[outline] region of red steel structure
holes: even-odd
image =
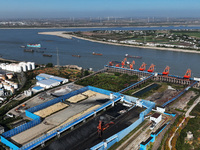
[[[147,71],[150,72],[154,72],[154,68],[155,66],[156,65],[152,64],[151,65]]]
[[[168,66],[167,65],[162,74],[164,75],[168,75],[169,73],[169,71],[170,67]]]
[[[146,67],[147,63],[146,65],[143,61],[143,63],[139,69],[141,71],[145,71]]]
[[[130,69],[134,70],[133,69],[133,65],[135,65],[135,62],[134,59],[130,65]]]
[[[187,71],[185,75],[184,74],[184,78],[188,79],[191,78],[191,69],[187,69]]]
[[[121,62],[122,68],[124,68],[125,63],[126,65],[127,58],[123,58],[125,59]]]

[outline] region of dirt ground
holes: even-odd
[[[173,89],[169,89],[165,90],[166,91],[159,93],[161,92],[157,92],[145,99],[148,100],[155,102],[157,105],[162,105],[163,104],[173,97],[178,94],[178,91]]]
[[[184,110],[184,109],[187,105],[187,104],[192,98],[196,96],[196,93],[194,91],[191,91],[187,92],[184,96],[180,97],[182,98],[180,99],[170,107],[172,108],[176,108],[177,109]]]

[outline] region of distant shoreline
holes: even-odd
[[[75,38],[89,41],[94,42],[105,44],[120,46],[133,47],[141,48],[146,49],[160,50],[167,51],[181,52],[192,53],[196,53],[200,54],[200,51],[193,50],[181,49],[166,48],[160,47],[156,47],[140,46],[130,45],[115,43],[108,42],[95,40],[81,37],[73,35],[66,34],[68,33],[65,31],[56,31],[54,32],[38,32],[38,34],[48,35],[52,35],[64,38],[71,39],[74,37]]]
[[[75,28],[73,29],[86,28],[146,28],[161,27],[170,27],[170,25],[165,25],[161,26],[157,25],[153,25],[149,26],[104,26],[88,27],[24,27],[20,28],[16,27],[17,28],[13,27],[8,28],[10,27],[5,28],[7,27],[3,27],[1,28],[0,26],[0,29],[71,29]],[[182,26],[189,27],[200,27],[200,25],[171,25],[174,27],[178,27]]]

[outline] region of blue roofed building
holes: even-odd
[[[44,88],[39,86],[36,86],[32,88],[32,92],[36,93],[44,90]]]

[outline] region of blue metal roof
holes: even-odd
[[[33,87],[32,89],[36,90],[40,90],[45,88],[38,86]]]

